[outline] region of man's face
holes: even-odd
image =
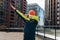
[[[34,15],[25,14],[27,18],[29,18],[33,16],[36,16]]]

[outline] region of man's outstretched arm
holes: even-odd
[[[20,16],[23,20],[26,20],[30,21],[30,19],[28,18],[22,13],[18,10],[16,10],[16,8],[12,5],[11,4],[12,9],[16,11]]]

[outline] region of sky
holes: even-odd
[[[36,3],[41,7],[42,7],[44,11],[45,9],[45,0],[27,0],[28,4],[35,3]]]

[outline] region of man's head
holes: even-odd
[[[35,11],[34,10],[30,10],[28,13],[29,16],[35,16]]]
[[[34,10],[30,10],[27,14],[25,14],[28,18],[34,16],[35,16],[35,11]]]
[[[30,10],[28,13],[30,19],[38,21],[38,16],[35,15],[36,12],[34,10]]]
[[[38,16],[35,16],[35,11],[33,10],[31,10],[27,13],[29,14],[25,14],[27,17],[28,18],[38,21]]]

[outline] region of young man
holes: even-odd
[[[34,10],[30,10],[28,14],[28,17],[26,16],[15,8],[15,7],[11,5],[12,9],[16,11],[17,15],[18,13],[23,20],[24,22],[24,39],[22,40],[35,40],[35,33],[36,27],[38,23],[38,18],[39,17],[35,16],[35,11]]]

